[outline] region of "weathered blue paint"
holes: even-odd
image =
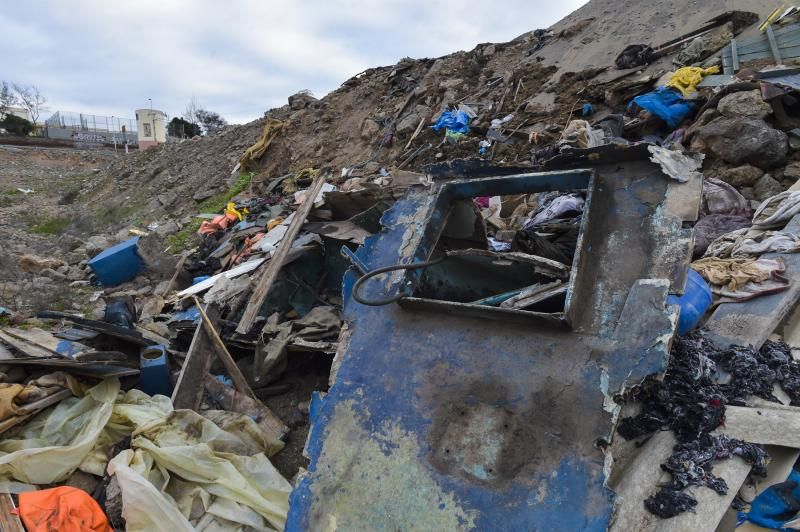
[[[403,308],[399,305],[364,307],[350,297],[357,274],[352,268],[343,280],[344,316],[349,326],[340,343],[341,362],[328,395],[316,402],[306,448],[311,464],[291,495],[287,530],[385,530],[408,529],[435,530],[605,530],[612,514],[614,494],[605,487],[604,454],[595,444],[611,434],[610,395],[646,375],[663,371],[676,319],[675,309],[665,306],[670,280],[648,280],[657,267],[646,255],[664,239],[658,208],[670,184],[653,164],[626,163],[603,169],[595,179],[589,170],[449,182],[433,190],[412,190],[381,218],[385,231],[371,238],[354,254],[365,270],[428,260],[445,225],[452,200],[478,195],[589,188],[591,201],[572,275],[569,315],[573,330],[544,322],[488,321],[478,312],[469,316]],[[378,277],[363,288],[366,298],[401,292],[411,295],[421,272],[411,270]]]

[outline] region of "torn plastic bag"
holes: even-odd
[[[739,512],[740,523],[746,520],[771,530],[796,530],[798,525],[796,521],[792,524],[792,519],[796,516],[800,507],[800,472],[793,469],[787,480],[769,487],[755,498],[751,505],[750,512]]]
[[[642,44],[633,44],[627,46],[618,56],[615,60],[615,64],[616,68],[621,70],[639,67],[649,64],[654,58],[654,51],[650,46]]]
[[[664,87],[660,87],[655,90],[645,94],[635,97],[629,107],[634,104],[641,108],[662,119],[671,127],[678,127],[683,120],[686,119],[693,109],[693,104],[685,100],[678,91]]]
[[[465,111],[459,110],[457,111],[445,111],[441,114],[436,123],[431,128],[438,131],[444,128],[455,133],[461,133],[465,134],[469,133],[469,123],[470,119],[468,115]]]

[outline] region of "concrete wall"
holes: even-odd
[[[134,132],[126,132],[123,136],[123,132],[87,131],[82,131],[78,129],[66,128],[47,127],[45,133],[48,138],[66,140],[91,144],[113,144],[124,145],[126,138],[129,145],[134,145],[138,144],[137,134]]]
[[[161,143],[166,143],[166,124],[165,115],[161,110],[141,109],[137,109],[136,114],[138,137],[138,142],[140,149],[147,149]]]

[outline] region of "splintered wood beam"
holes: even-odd
[[[259,280],[235,331],[241,334],[248,334],[252,328],[260,310],[286,259],[296,237],[313,207],[313,203],[319,194],[325,181],[325,177],[321,175],[316,178],[303,203],[297,211],[285,235],[278,245],[277,250]]]
[[[230,354],[216,330],[214,323],[208,317],[200,304],[199,300],[195,297],[194,299],[201,316],[202,324],[205,328],[211,341],[217,355],[225,367],[236,389],[243,394],[257,401],[257,398],[247,382],[245,377],[236,363]]]
[[[174,408],[198,410],[202,401],[204,387],[203,382],[210,369],[215,351],[209,334],[202,321],[197,327],[185,359],[171,398]],[[205,319],[214,320],[219,319],[219,312],[215,305],[210,305]]]

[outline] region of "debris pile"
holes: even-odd
[[[668,28],[589,53],[600,67],[576,56],[571,47],[614,25],[582,10],[555,27],[441,58],[412,60],[359,73],[321,100],[304,90],[254,123],[115,160],[105,176],[91,177],[77,197],[137,206],[114,218],[113,237],[94,235],[71,248],[82,255],[74,281],[91,293],[91,305],[63,308],[0,307],[0,386],[6,398],[0,425],[0,492],[15,493],[38,487],[37,496],[0,496],[0,518],[16,505],[26,526],[38,518],[34,507],[68,507],[100,526],[131,529],[371,529],[408,527],[408,514],[420,529],[490,528],[501,520],[518,529],[715,530],[724,518],[787,524],[800,506],[790,487],[800,442],[800,335],[795,311],[800,293],[800,92],[791,44],[800,31],[797,10],[771,15],[758,10],[706,13],[683,36]],[[39,253],[14,254],[19,270],[73,275],[72,265]],[[778,485],[785,515],[767,511]]]

